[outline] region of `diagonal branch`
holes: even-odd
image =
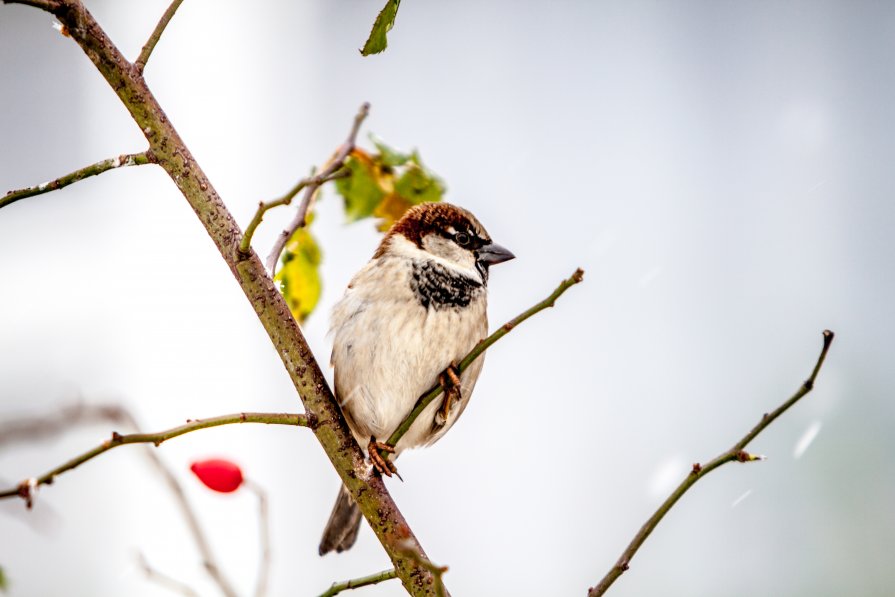
[[[312,200],[322,183],[322,182],[307,185],[302,201],[294,218],[287,228],[280,233],[267,259],[267,270],[273,274],[281,254],[289,238],[300,228],[306,225],[306,219]],[[355,147],[357,135],[361,125],[369,114],[370,104],[365,102],[360,108],[358,113],[355,117],[351,130],[345,142],[330,160],[324,170],[316,176],[322,181],[342,168],[345,162]]]
[[[138,564],[147,578],[160,586],[187,597],[200,597],[200,594],[189,586],[182,582],[158,571],[151,566],[145,556],[142,552],[138,552],[137,556]]]
[[[604,594],[608,589],[629,567],[630,561],[650,534],[675,504],[696,482],[715,469],[729,462],[750,462],[764,458],[744,451],[746,446],[776,419],[812,390],[817,376],[824,362],[834,336],[830,330],[824,330],[823,335],[823,347],[811,375],[791,397],[771,413],[765,413],[759,423],[729,449],[704,465],[696,463],[689,474],[638,531],[617,562],[601,580],[597,586],[589,589],[588,597],[598,597]]]
[[[129,444],[150,443],[158,446],[165,441],[196,430],[230,424],[257,423],[313,427],[314,417],[309,415],[282,413],[239,413],[203,419],[192,420],[183,425],[157,433],[135,433],[124,435],[113,432],[110,439],[57,467],[42,476],[23,481],[16,488],[0,491],[0,499],[17,496],[28,500],[36,486],[51,484],[58,475],[73,469],[90,460],[118,446]]]
[[[408,547],[422,558],[427,556],[379,476],[372,474],[365,461],[363,453],[350,432],[320,367],[281,294],[259,258],[252,251],[248,257],[240,257],[238,249],[243,233],[204,172],[161,107],[141,75],[126,59],[80,0],[58,0],[47,6],[86,54],[119,98],[149,142],[152,153],[191,206],[233,274],[268,335],[308,413],[316,417],[315,435],[344,485],[367,520],[392,562],[406,590],[412,595],[435,596],[435,578],[432,572],[407,554]]]
[[[143,70],[160,38],[168,24],[183,1],[184,0],[174,0],[164,13],[141,51],[140,55],[134,63],[134,67],[138,72],[142,74]]]
[[[460,374],[466,369],[491,346],[523,322],[544,309],[554,306],[555,302],[566,290],[582,281],[584,272],[579,268],[567,279],[562,282],[547,298],[533,306],[505,324],[485,339],[479,342],[467,356],[462,359],[457,368]],[[442,393],[443,389],[440,384],[437,384],[420,397],[412,410],[388,439],[387,443],[392,446],[396,446],[399,441],[426,407]],[[388,455],[384,452],[380,452],[385,459]]]
[[[283,205],[289,205],[297,194],[303,189],[310,186],[319,186],[327,182],[351,175],[349,170],[342,168],[328,175],[315,175],[301,180],[289,191],[281,197],[267,202],[260,202],[255,214],[247,227],[239,246],[239,252],[242,257],[248,256],[251,245],[252,238],[256,229],[260,224],[266,212],[273,208]]]
[[[116,168],[149,164],[155,162],[151,155],[148,151],[134,154],[123,154],[117,157],[106,159],[80,169],[54,180],[31,187],[9,192],[0,198],[0,209],[17,201],[25,198],[42,194],[62,188],[90,177],[95,176]]]

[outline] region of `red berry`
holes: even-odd
[[[229,493],[234,491],[240,487],[243,482],[243,475],[241,469],[234,463],[228,460],[220,459],[210,459],[196,462],[191,465],[190,469],[199,479],[202,483],[212,490],[224,493]]]

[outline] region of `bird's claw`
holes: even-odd
[[[439,376],[439,382],[444,392],[444,398],[441,405],[435,415],[435,423],[436,427],[441,427],[445,425],[451,410],[455,404],[460,402],[461,398],[461,381],[459,375],[459,370],[456,362],[451,362],[448,366]]]
[[[387,443],[375,441],[375,437],[371,437],[368,447],[368,453],[373,467],[382,475],[390,477],[394,474],[403,481],[394,463],[388,459],[388,454],[395,454],[395,447]],[[385,451],[385,455],[380,453]]]

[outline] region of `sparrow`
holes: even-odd
[[[350,430],[379,473],[389,476],[397,472],[392,461],[379,455],[380,449],[397,457],[405,449],[431,445],[449,430],[466,408],[484,361],[479,357],[459,375],[457,365],[487,333],[487,286],[490,266],[515,258],[511,252],[494,242],[472,213],[448,203],[426,203],[411,208],[394,224],[382,240],[371,260],[352,278],[343,297],[333,308],[331,323],[335,395]],[[356,542],[362,515],[343,485],[319,544],[319,555],[347,550]],[[420,396],[438,382],[446,392],[427,407],[394,447],[383,443],[410,413]]]

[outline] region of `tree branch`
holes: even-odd
[[[351,172],[346,169],[341,169],[326,176],[322,175],[316,175],[303,179],[296,184],[293,188],[280,198],[266,202],[260,202],[255,214],[247,227],[239,247],[240,256],[245,257],[249,255],[249,250],[251,246],[251,241],[255,231],[260,224],[265,213],[271,209],[283,205],[289,205],[296,195],[304,188],[313,185],[319,186],[330,181],[349,176]]]
[[[116,168],[149,164],[154,162],[151,155],[147,152],[132,154],[123,154],[117,157],[104,160],[85,167],[51,181],[31,187],[12,191],[0,198],[0,209],[17,201],[25,198],[42,194],[65,187],[71,184]]]
[[[289,226],[280,233],[267,259],[267,268],[270,273],[274,273],[280,256],[288,240],[295,232],[299,228],[303,227],[306,223],[306,218],[312,199],[323,182],[307,185],[302,201],[296,214]],[[358,113],[355,117],[351,130],[345,142],[330,160],[322,172],[316,175],[322,180],[336,172],[343,167],[346,160],[355,147],[357,135],[361,125],[369,114],[370,104],[365,102],[360,108]]]
[[[140,55],[134,63],[134,67],[138,73],[142,73],[153,51],[166,27],[183,1],[184,0],[174,0],[164,13],[141,51]]]
[[[704,465],[696,463],[688,475],[639,530],[616,563],[595,587],[589,589],[588,597],[598,597],[603,595],[608,589],[629,567],[630,561],[650,534],[675,504],[696,482],[715,469],[729,462],[750,462],[764,458],[744,451],[746,446],[776,419],[812,390],[817,376],[824,362],[834,336],[830,330],[824,330],[823,335],[823,347],[811,375],[791,397],[771,413],[765,413],[759,423],[729,449]]]
[[[567,279],[561,282],[559,286],[546,298],[506,323],[485,339],[479,342],[462,360],[457,367],[460,374],[465,370],[481,355],[491,346],[528,318],[549,307],[553,307],[556,301],[566,290],[582,281],[584,272],[579,268]],[[443,389],[440,384],[436,384],[428,391],[420,397],[412,410],[388,439],[387,443],[392,446],[396,446],[399,441],[426,407],[442,393]],[[380,452],[383,458],[388,458],[388,453]]]
[[[276,413],[239,413],[203,419],[197,419],[180,426],[157,433],[135,433],[124,435],[113,432],[109,440],[55,468],[40,477],[26,480],[20,483],[16,488],[0,491],[0,499],[16,496],[28,500],[34,488],[41,485],[51,484],[58,475],[68,471],[116,447],[127,444],[151,443],[157,446],[166,441],[196,430],[230,424],[257,423],[313,427],[314,416],[299,414]]]
[[[370,575],[333,584],[329,589],[322,593],[319,597],[332,597],[343,591],[362,587],[377,584],[384,581],[396,578],[398,573],[393,569],[389,569]]]
[[[246,259],[239,255],[239,244],[244,235],[203,171],[137,70],[130,64],[79,0],[59,0],[49,8],[96,67],[127,109],[149,143],[152,153],[194,210],[248,299],[269,336],[308,414],[316,417],[315,435],[342,481],[386,551],[406,589],[412,595],[435,595],[433,573],[406,554],[407,545],[424,558],[425,553],[391,497],[382,479],[373,474],[342,416],[339,407],[307,342],[290,312],[288,306],[261,261],[252,251]]]
[[[44,416],[31,416],[7,419],[0,427],[0,449],[8,444],[26,442],[32,442],[57,435],[66,431],[76,424],[82,426],[100,423],[128,423],[128,419],[125,415],[123,407],[117,404],[94,404],[78,402],[59,408],[52,417]]]
[[[244,485],[247,489],[254,493],[258,499],[260,536],[259,540],[261,553],[254,597],[264,597],[268,591],[271,563],[272,559],[271,554],[270,522],[267,493],[262,487],[246,478]]]
[[[99,405],[77,404],[61,409],[51,417],[29,417],[11,421],[0,430],[0,444],[26,440],[35,441],[70,430],[77,426],[101,422],[122,424],[139,433],[139,426],[132,414],[123,405],[113,404]],[[148,448],[142,451],[165,481],[172,493],[190,530],[191,534],[202,559],[204,568],[226,597],[236,597],[235,591],[218,564],[194,510],[177,477],[164,462],[157,452]],[[30,479],[20,484],[18,492],[26,501],[27,508],[31,508],[34,493],[38,486],[37,479]],[[157,581],[161,580],[162,575],[152,576],[145,560],[141,558],[144,568],[152,579]],[[173,588],[172,583],[163,583]]]
[[[158,571],[150,566],[145,556],[142,552],[138,552],[137,556],[138,564],[148,579],[169,590],[178,593],[187,597],[201,597],[199,593],[184,583]]]

